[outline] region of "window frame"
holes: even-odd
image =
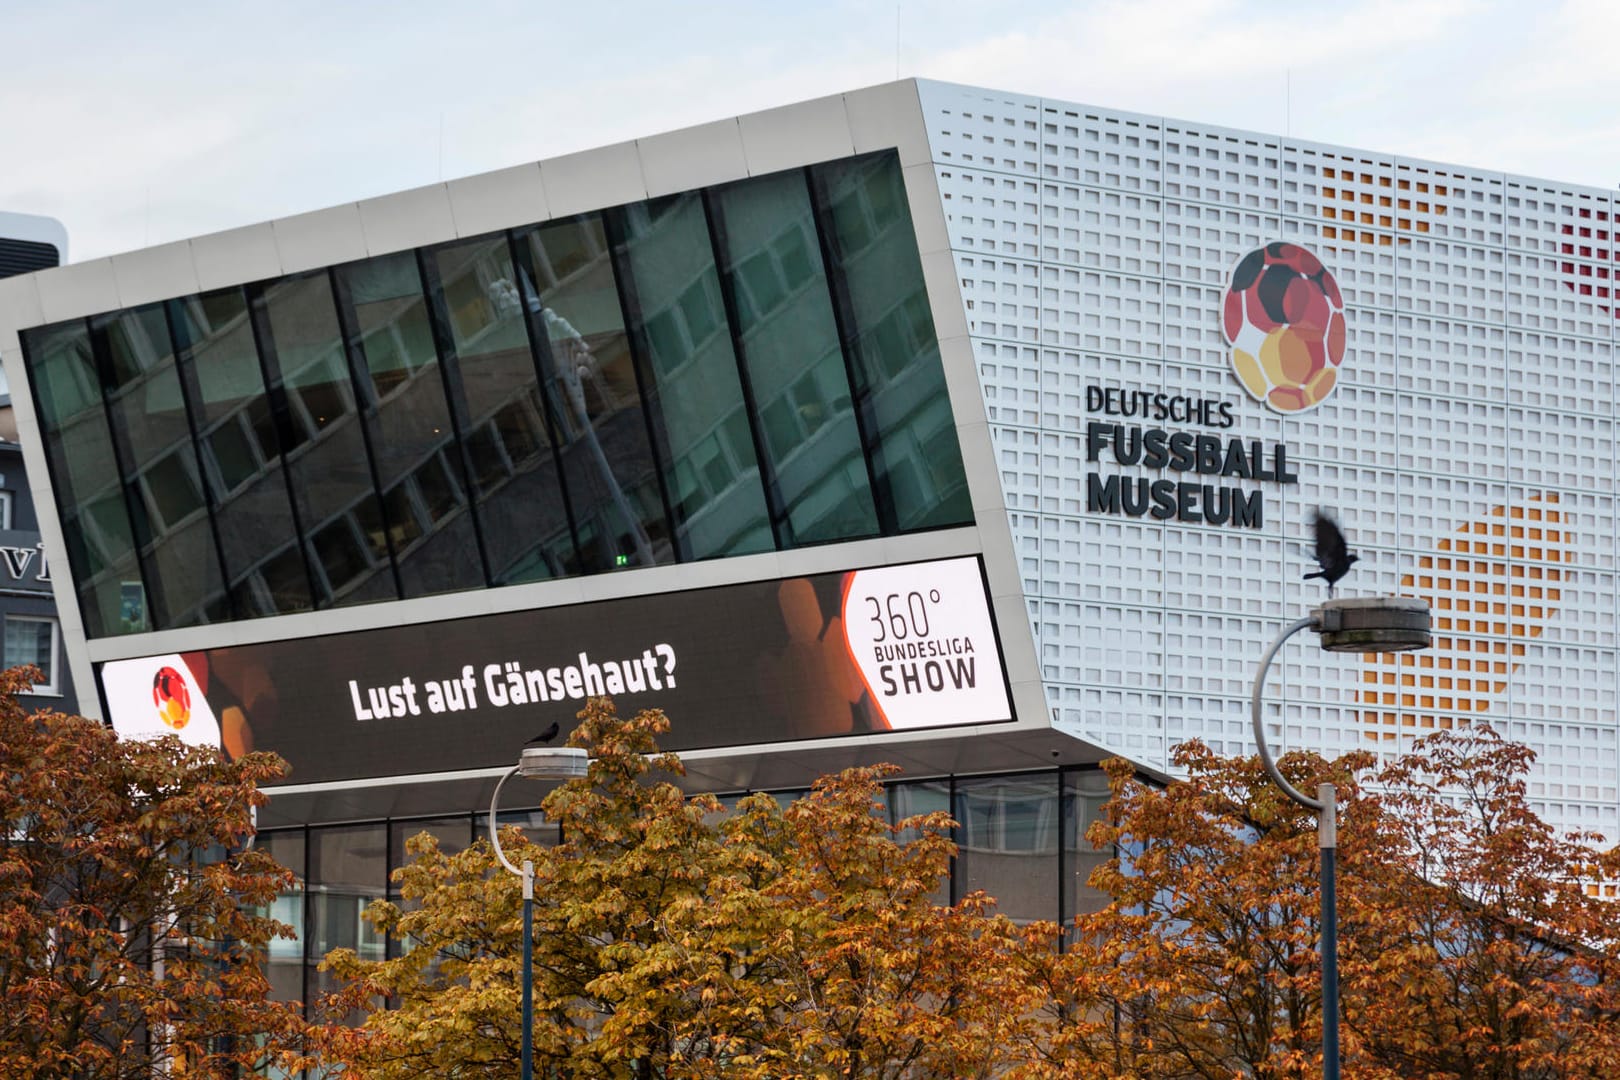
[[[5,613],[0,632],[14,623],[44,623],[50,627],[50,656],[47,682],[35,684],[26,692],[33,695],[63,696],[61,685],[61,631],[58,619],[52,616]],[[3,659],[4,639],[0,637],[0,659]],[[8,662],[6,668],[17,666]]]

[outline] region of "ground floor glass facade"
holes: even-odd
[[[935,811],[948,811],[958,824],[954,837],[959,849],[948,880],[934,897],[937,903],[948,904],[977,889],[996,897],[999,911],[1018,921],[1067,920],[1104,904],[1106,898],[1085,884],[1092,870],[1108,855],[1093,848],[1083,835],[1107,798],[1106,775],[1094,768],[896,783],[886,787],[886,801],[891,821]],[[257,843],[298,876],[298,887],[277,899],[272,914],[293,928],[297,936],[271,944],[268,971],[278,999],[311,1001],[336,988],[317,967],[327,951],[345,946],[370,959],[382,959],[400,946],[376,934],[361,914],[374,899],[398,899],[397,887],[389,881],[389,871],[407,862],[406,841],[423,830],[435,835],[442,850],[456,852],[487,833],[487,812],[481,813],[271,830],[261,833]],[[519,824],[537,842],[557,842],[557,831],[537,810],[514,809],[500,814],[502,824]],[[795,798],[802,791],[778,792],[781,799]]]

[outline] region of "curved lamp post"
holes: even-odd
[[[1265,679],[1274,657],[1289,638],[1307,628],[1321,635],[1320,647],[1327,652],[1383,653],[1425,649],[1431,644],[1429,607],[1426,602],[1414,598],[1384,597],[1380,598],[1331,599],[1284,629],[1264,653],[1255,677],[1251,700],[1251,718],[1261,760],[1270,778],[1290,799],[1318,814],[1321,863],[1321,944],[1324,1080],[1339,1080],[1339,992],[1337,961],[1336,864],[1336,789],[1332,783],[1319,784],[1315,799],[1297,791],[1280,772],[1266,742],[1263,723],[1263,692]]]
[[[532,939],[534,874],[533,861],[525,859],[520,867],[513,864],[507,857],[500,843],[496,821],[498,800],[505,783],[515,775],[533,779],[563,781],[587,776],[589,764],[588,752],[583,748],[532,746],[523,748],[518,763],[500,779],[492,795],[488,825],[491,842],[501,866],[522,880],[521,1065],[521,1080],[533,1080],[532,1026],[533,1022],[532,978]]]

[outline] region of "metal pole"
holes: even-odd
[[[520,869],[508,859],[502,847],[497,826],[497,812],[500,793],[507,780],[516,774],[528,778],[566,781],[587,778],[589,773],[589,757],[584,749],[526,746],[521,752],[519,764],[503,775],[492,793],[488,823],[490,841],[499,862],[505,869],[522,879],[521,1039],[520,1071],[522,1080],[533,1080],[533,931],[534,865],[532,860],[525,858]]]
[[[1330,782],[1318,785],[1318,798],[1322,806],[1319,818],[1319,839],[1321,863],[1321,935],[1320,942],[1322,985],[1324,1080],[1340,1080],[1339,999],[1336,893],[1336,789]]]
[[[532,860],[525,860],[522,865],[523,926],[522,957],[522,1019],[520,1080],[533,1080],[533,1050],[532,1039],[533,1017],[532,966],[532,939],[534,884],[534,872]]]
[[[1262,696],[1265,679],[1274,656],[1290,637],[1302,630],[1317,626],[1315,616],[1298,619],[1280,633],[1263,656],[1256,675],[1251,698],[1251,716],[1256,741],[1263,764],[1270,778],[1293,801],[1317,813],[1321,861],[1320,882],[1320,944],[1323,1018],[1322,1029],[1324,1080],[1339,1080],[1338,988],[1335,861],[1336,849],[1336,791],[1332,784],[1319,784],[1317,798],[1313,799],[1300,792],[1282,776],[1269,750],[1264,733]]]
[[[1264,681],[1271,663],[1281,646],[1294,634],[1309,627],[1322,635],[1321,648],[1329,652],[1389,653],[1428,648],[1431,644],[1430,611],[1426,602],[1412,598],[1388,597],[1371,599],[1332,599],[1284,629],[1264,654],[1256,675],[1251,698],[1251,714],[1256,743],[1264,766],[1269,776],[1291,800],[1317,813],[1320,855],[1320,946],[1322,985],[1323,1080],[1339,1080],[1340,1070],[1338,943],[1336,880],[1337,819],[1336,788],[1330,783],[1318,784],[1316,799],[1300,793],[1282,776],[1267,746],[1262,718]]]
[[[498,782],[492,795],[488,819],[488,831],[492,847],[501,865],[512,874],[521,876],[521,870],[508,860],[500,842],[497,826],[497,808],[501,789],[507,781],[518,772],[518,767],[513,767]]]
[[[1263,692],[1265,680],[1274,657],[1290,637],[1302,630],[1314,627],[1317,621],[1315,617],[1304,617],[1285,627],[1262,656],[1254,681],[1251,697],[1251,717],[1255,738],[1263,765],[1273,782],[1294,802],[1319,813],[1322,808],[1321,803],[1299,792],[1281,774],[1268,748],[1263,725]]]
[[[532,934],[534,873],[532,860],[525,860],[520,868],[511,863],[501,846],[497,824],[497,808],[501,790],[507,780],[519,772],[515,766],[500,779],[492,795],[488,823],[488,830],[492,846],[499,862],[506,869],[521,878],[523,899],[522,920],[521,1015],[522,1028],[520,1066],[521,1080],[532,1080]]]

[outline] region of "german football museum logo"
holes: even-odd
[[[169,728],[177,732],[182,731],[189,723],[191,711],[190,691],[183,676],[173,667],[163,666],[154,677],[152,695],[160,720]]]
[[[1278,412],[1291,413],[1315,408],[1333,392],[1345,354],[1346,334],[1343,299],[1334,277],[1315,255],[1299,245],[1274,241],[1245,255],[1234,267],[1224,300],[1222,326],[1224,337],[1232,347],[1231,360],[1235,375],[1251,396]]]

